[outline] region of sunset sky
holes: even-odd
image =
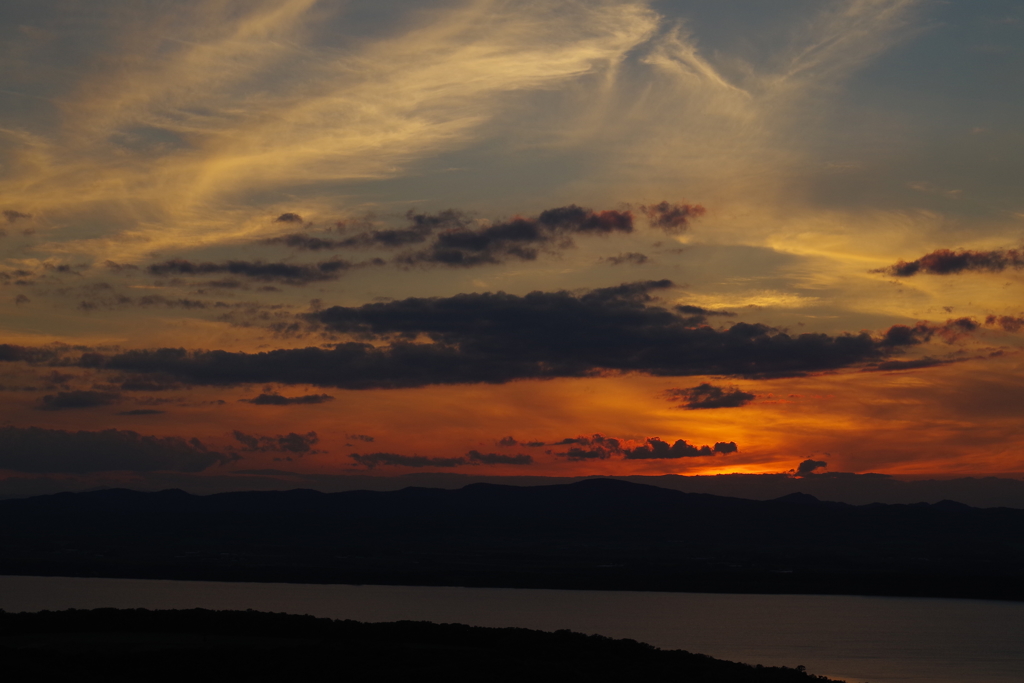
[[[440,472],[503,475],[778,473],[817,460],[829,471],[919,476],[1024,476],[1024,7],[1018,0],[664,0],[659,2],[486,0],[5,0],[0,15],[0,476],[86,482],[113,477],[141,484],[165,471],[194,476]]]

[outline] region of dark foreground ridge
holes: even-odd
[[[762,593],[802,593],[1024,599],[1024,510],[972,508],[958,503],[860,506],[823,502],[801,493],[770,501],[757,501],[682,492],[616,480],[596,479],[565,485],[522,487],[476,484],[457,490],[413,488],[390,492],[357,491],[329,494],[306,490],[191,495],[175,489],[151,494],[122,490],[55,495],[0,502],[0,573],[11,574],[248,581]]]
[[[23,681],[72,676],[77,680],[130,681],[232,680],[357,681],[565,681],[672,681],[676,683],[827,683],[830,679],[805,673],[801,668],[751,666],[678,650],[664,651],[643,643],[565,631],[545,632],[518,628],[490,628],[420,622],[366,623],[251,611],[167,610],[162,611],[101,609],[12,614],[0,612],[0,650],[5,672]]]

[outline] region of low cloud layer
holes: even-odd
[[[818,470],[827,468],[828,463],[824,461],[816,461],[812,459],[807,459],[802,461],[794,473],[798,476],[807,476],[813,474]]]
[[[628,449],[624,453],[625,459],[672,459],[711,456],[738,452],[738,447],[735,442],[716,442],[713,446],[705,445],[699,447],[690,444],[683,440],[678,440],[671,444],[656,438],[649,438],[644,446]]]
[[[1000,272],[1008,268],[1019,269],[1024,268],[1024,252],[1016,249],[987,251],[938,249],[911,262],[901,260],[891,266],[874,271],[900,277],[908,277],[919,274],[945,275],[956,274],[969,271],[980,272]]]
[[[227,463],[238,458],[210,451],[199,440],[174,437],[144,436],[132,431],[110,430],[95,432],[83,431],[73,432],[33,427],[26,428],[0,427],[0,469],[31,473],[71,473],[78,474],[113,471],[152,472],[157,471],[200,472],[214,465]]]
[[[713,446],[705,445],[698,447],[690,444],[684,440],[678,440],[671,444],[656,437],[650,437],[635,446],[636,442],[609,437],[601,434],[568,438],[549,445],[556,446],[572,446],[566,450],[551,453],[571,461],[601,460],[618,457],[628,460],[675,459],[697,457],[705,457],[738,452],[738,447],[735,442],[717,442]]]

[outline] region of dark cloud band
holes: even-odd
[[[626,284],[581,294],[533,292],[522,297],[503,293],[458,295],[447,298],[416,298],[352,307],[332,307],[308,315],[311,322],[362,341],[349,341],[330,348],[312,347],[252,353],[176,349],[136,350],[105,357],[89,356],[92,365],[133,372],[160,372],[193,384],[284,383],[357,389],[415,387],[437,384],[502,383],[518,379],[585,377],[608,372],[637,372],[661,376],[720,375],[755,377],[790,376],[880,362],[903,345],[917,343],[922,333],[892,329],[879,340],[866,333],[833,336],[811,333],[792,336],[761,324],[737,323],[723,330],[708,326],[701,315],[682,314],[655,304],[651,293],[673,286],[665,280]]]
[[[629,233],[633,231],[633,218],[631,212],[609,211],[597,212],[574,205],[544,211],[536,217],[526,218],[519,217],[477,229],[463,227],[440,232],[427,248],[405,255],[397,261],[406,264],[430,264],[462,267],[501,263],[507,260],[535,260],[542,249],[550,249],[554,244],[563,249],[572,245],[571,238],[575,235],[606,235],[614,233]]]
[[[632,233],[634,229],[634,216],[630,210],[611,210],[597,211],[572,204],[543,211],[535,216],[520,216],[482,226],[475,225],[465,213],[453,209],[434,214],[407,213],[408,226],[397,229],[370,229],[337,238],[294,233],[264,240],[264,244],[286,246],[309,251],[374,248],[413,248],[393,259],[399,265],[429,265],[456,267],[468,267],[512,261],[532,261],[542,252],[571,248],[573,237]],[[641,206],[640,210],[654,228],[673,234],[685,231],[691,220],[704,214],[703,206],[663,202],[652,206]],[[646,255],[631,252],[607,259],[613,265],[625,263],[641,264],[647,261]]]
[[[891,266],[874,271],[900,277],[907,277],[919,274],[946,275],[962,273],[967,271],[984,272],[1000,272],[1008,268],[1019,269],[1024,268],[1024,252],[1016,249],[984,251],[967,250],[955,251],[947,249],[939,249],[910,262],[901,260]]]

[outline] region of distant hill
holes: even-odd
[[[903,595],[1024,599],[1024,510],[980,509],[949,501],[934,504],[857,506],[821,501],[807,494],[789,495],[770,502],[687,493],[612,479],[591,479],[567,485],[522,487],[476,484],[456,490],[412,488],[391,492],[360,491],[328,494],[308,490],[227,493],[201,497],[174,490],[148,494],[122,489],[0,501],[0,572],[8,574],[270,581],[699,591]]]
[[[665,475],[637,475],[612,478],[688,492],[762,500],[771,500],[795,492],[807,493],[822,500],[860,505],[873,503],[906,504],[952,500],[976,507],[1006,507],[1024,509],[1024,479],[1003,477],[968,477],[951,479],[903,480],[885,474],[867,473],[822,472],[796,477],[786,474],[728,474],[703,476]],[[415,472],[399,475],[343,474],[307,474],[282,470],[259,469],[197,474],[163,472],[147,474],[145,488],[151,491],[175,488],[202,495],[236,491],[310,489],[329,493],[360,490],[395,491],[412,486],[430,488],[457,489],[476,483],[522,486],[536,486],[570,484],[592,477],[498,476],[444,472]],[[0,479],[0,499],[12,499],[67,491],[75,484],[62,477],[32,476]],[[96,474],[86,483],[78,482],[81,491],[121,487],[119,476]]]
[[[675,683],[829,683],[830,679],[805,673],[801,668],[750,666],[677,650],[665,651],[631,640],[619,640],[564,631],[552,633],[516,628],[489,628],[421,622],[365,623],[250,611],[166,610],[159,611],[99,609],[95,610],[10,614],[0,612],[0,648],[5,674],[19,680],[43,680],[49,676],[79,680],[126,681],[238,680],[313,681],[493,681],[497,682],[548,681],[671,681]]]
[[[795,492],[807,493],[823,500],[860,505],[875,503],[897,504],[930,503],[951,500],[975,507],[1006,507],[1024,509],[1024,480],[998,477],[970,477],[950,479],[931,479],[907,481],[881,474],[860,474],[837,472],[827,472],[798,478],[782,474],[736,474],[701,476],[668,475],[639,477],[623,477],[624,480],[655,485],[693,493],[706,493],[759,500],[770,500]]]

